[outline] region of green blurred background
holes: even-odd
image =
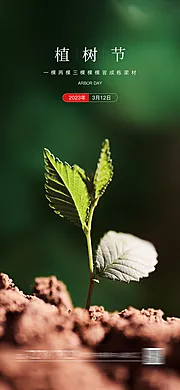
[[[81,230],[71,225],[52,212],[44,195],[44,185],[43,148],[46,147],[62,160],[72,164],[77,163],[89,172],[95,169],[102,141],[106,138],[110,139],[115,174],[113,180],[95,212],[93,226],[93,241],[95,250],[100,238],[109,229],[133,234],[153,242],[159,254],[159,261],[156,271],[137,283],[128,284],[102,280],[93,293],[92,304],[104,305],[108,311],[121,310],[130,305],[140,308],[159,307],[169,316],[180,316],[180,309],[178,300],[179,292],[180,256],[179,252],[180,232],[180,151],[179,112],[180,80],[179,76],[180,54],[179,46],[180,16],[180,1],[115,0],[65,1],[20,1],[1,2],[1,86],[2,90],[1,113],[1,201],[1,271],[9,274],[21,290],[30,293],[36,276],[55,275],[66,284],[75,306],[85,306],[89,280],[89,273],[85,239]],[[107,50],[119,46],[126,47],[126,53],[120,69],[137,69],[137,76],[109,76],[103,77],[103,87],[77,87],[77,81],[81,77],[44,75],[43,71],[61,68],[54,58],[56,46],[78,50],[86,46]],[[67,104],[62,101],[63,92],[116,92],[120,100],[113,104]],[[111,54],[101,62],[82,64],[82,59],[72,58],[70,69],[115,69]]]

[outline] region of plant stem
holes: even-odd
[[[86,305],[86,309],[89,310],[90,306],[91,298],[93,290],[94,284],[95,282],[93,280],[93,273],[91,273],[90,276],[90,282],[89,287],[87,300]]]
[[[95,204],[94,203],[91,207],[89,215],[88,226],[87,232],[86,235],[87,242],[88,254],[89,260],[90,272],[93,273],[93,256],[92,249],[91,236],[91,232],[92,218],[95,206]]]
[[[93,275],[93,255],[92,250],[91,235],[91,231],[88,231],[87,236],[86,234],[87,244],[88,253],[89,263],[90,271]]]
[[[87,244],[88,253],[90,272],[90,282],[89,287],[87,300],[86,305],[86,309],[89,310],[91,299],[93,289],[94,285],[93,276],[94,278],[93,270],[94,272],[93,265],[93,256],[91,238],[91,232],[92,218],[94,210],[96,206],[96,203],[94,203],[91,207],[89,215],[88,225],[88,229],[86,234]]]

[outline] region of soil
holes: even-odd
[[[32,295],[26,295],[16,287],[8,275],[1,273],[0,278],[0,390],[67,390],[71,389],[98,390],[130,390],[180,390],[180,318],[163,318],[164,313],[160,310],[150,309],[140,311],[132,307],[119,312],[110,313],[101,306],[91,306],[89,311],[81,308],[74,308],[68,292],[63,282],[57,280],[55,276],[36,278]],[[155,364],[156,361],[144,360],[143,348],[162,348],[162,364]]]

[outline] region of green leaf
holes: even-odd
[[[74,169],[76,169],[82,178],[84,182],[86,185],[88,193],[90,198],[93,199],[94,191],[93,179],[86,175],[86,173],[82,168],[77,165],[74,165]]]
[[[144,277],[148,277],[149,273],[154,271],[157,263],[157,253],[154,246],[149,242],[141,239],[130,234],[120,233],[112,231],[108,231],[101,240],[97,250],[95,262],[95,269],[96,267],[95,277],[99,275],[99,276],[110,279],[115,280],[127,282],[134,281],[139,281],[140,278]]]
[[[86,174],[86,173],[83,168],[82,168],[76,164],[75,163],[74,168],[80,175],[85,182],[88,178]]]
[[[94,185],[94,196],[95,200],[97,200],[102,196],[110,182],[111,182],[113,175],[113,168],[110,151],[109,140],[107,139],[103,142],[100,156],[95,174],[93,183]]]
[[[44,153],[45,171],[46,169],[45,178],[46,182],[45,186],[46,192],[46,197],[49,201],[49,205],[54,211],[58,215],[65,218],[74,224],[82,227],[83,231],[86,225],[88,218],[90,202],[90,198],[86,186],[82,177],[78,171],[77,166],[72,167],[67,163],[62,162],[51,153],[48,149],[44,149]]]

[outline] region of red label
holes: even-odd
[[[63,101],[66,102],[72,102],[70,103],[77,102],[75,103],[80,102],[89,102],[89,94],[87,93],[65,93],[62,97]]]

